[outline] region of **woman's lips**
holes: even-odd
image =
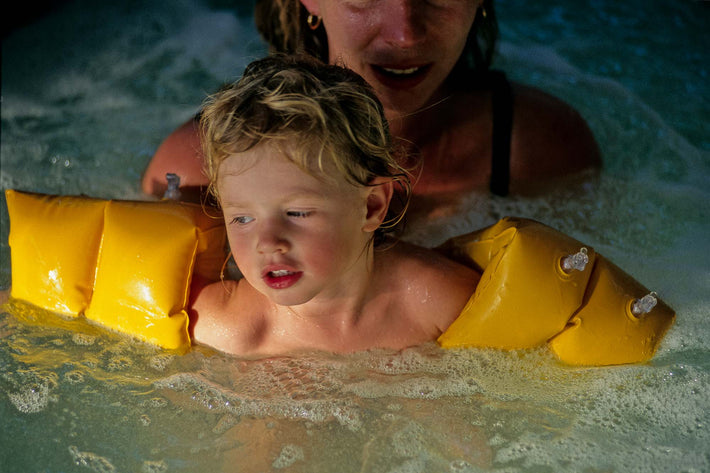
[[[273,289],[285,289],[294,285],[302,276],[304,272],[298,271],[293,271],[282,269],[267,271],[261,276],[267,286]]]
[[[420,84],[426,77],[427,73],[431,67],[430,64],[419,66],[385,66],[372,64],[371,68],[377,81],[389,88],[403,90],[413,88]]]

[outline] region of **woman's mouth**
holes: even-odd
[[[412,88],[420,84],[425,78],[427,73],[431,66],[429,65],[420,66],[400,67],[373,65],[371,67],[375,75],[375,79],[387,87],[400,90]]]
[[[280,269],[281,270],[274,270],[266,272],[263,274],[262,278],[267,286],[273,289],[284,289],[292,286],[300,279],[303,274],[301,271],[292,271]]]
[[[400,69],[383,67],[381,68],[384,72],[398,76],[411,75],[417,72],[420,68],[418,67],[414,67],[402,69]]]

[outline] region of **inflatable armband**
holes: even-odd
[[[151,202],[108,201],[83,197],[49,196],[7,190],[6,195],[11,224],[10,241],[12,257],[12,296],[54,312],[75,316],[81,314],[102,325],[168,348],[183,348],[189,345],[187,308],[191,278],[196,274],[207,280],[217,280],[225,254],[226,235],[222,220],[207,216],[199,206],[171,201]],[[604,365],[645,361],[653,356],[661,339],[675,318],[672,309],[649,294],[637,281],[578,241],[533,220],[506,218],[491,227],[449,240],[439,249],[453,259],[483,271],[479,284],[456,321],[437,339],[442,347],[532,348],[548,342],[551,349],[564,362],[577,365]]]
[[[634,304],[648,296],[649,291],[630,276],[601,256],[597,255],[597,260],[590,278],[589,290],[581,307],[570,320],[563,331],[551,339],[549,343],[552,350],[562,360],[569,364],[582,365],[600,365],[630,363],[648,360],[653,356],[665,333],[674,321],[674,311],[660,299],[655,299],[656,305],[647,313],[633,313]]]
[[[138,202],[94,199],[85,197],[51,196],[7,190],[6,197],[11,224],[9,242],[11,248],[12,296],[48,310],[71,316],[83,314],[89,319],[109,328],[129,334],[166,348],[183,348],[189,345],[187,307],[190,283],[195,274],[209,281],[218,279],[225,252],[226,236],[222,219],[206,216],[199,205],[168,201],[152,202]]]
[[[439,248],[451,258],[483,271],[479,285],[460,315],[438,340],[442,347],[487,347],[507,349],[532,348],[548,342],[551,349],[563,362],[575,365],[605,365],[645,361],[652,357],[661,339],[674,320],[675,313],[661,301],[647,315],[634,315],[630,306],[650,292],[630,276],[578,241],[538,222],[526,219],[506,218],[492,226],[473,233],[453,238]]]

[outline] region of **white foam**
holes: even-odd
[[[144,461],[141,468],[141,473],[164,473],[168,471],[168,466],[165,461],[161,460],[156,461]]]
[[[57,373],[41,373],[30,370],[19,370],[13,373],[3,373],[0,380],[10,384],[4,388],[11,402],[19,412],[35,414],[46,410],[51,403],[57,402],[57,397],[54,392],[59,384]]]
[[[94,453],[81,451],[75,446],[70,446],[69,451],[75,464],[79,466],[83,466],[96,473],[112,473],[116,471],[116,469],[110,460]]]
[[[304,454],[303,450],[299,445],[288,444],[283,446],[278,456],[272,464],[272,468],[279,469],[291,467],[296,462],[304,460]]]
[[[43,411],[49,403],[50,398],[50,394],[48,386],[44,384],[37,384],[39,385],[23,386],[19,392],[8,393],[8,397],[17,410],[23,413],[37,413]]]

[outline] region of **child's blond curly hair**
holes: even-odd
[[[336,169],[339,175],[355,186],[368,186],[375,177],[391,177],[402,188],[398,195],[404,202],[396,216],[389,215],[381,229],[393,227],[401,220],[411,192],[410,174],[399,164],[382,106],[370,86],[355,72],[340,66],[326,64],[306,56],[273,55],[249,64],[240,80],[223,88],[205,101],[201,114],[200,122],[206,173],[210,182],[210,192],[219,200],[217,189],[220,165],[225,160],[265,142],[277,147],[300,168],[318,178],[325,178],[324,169]]]

